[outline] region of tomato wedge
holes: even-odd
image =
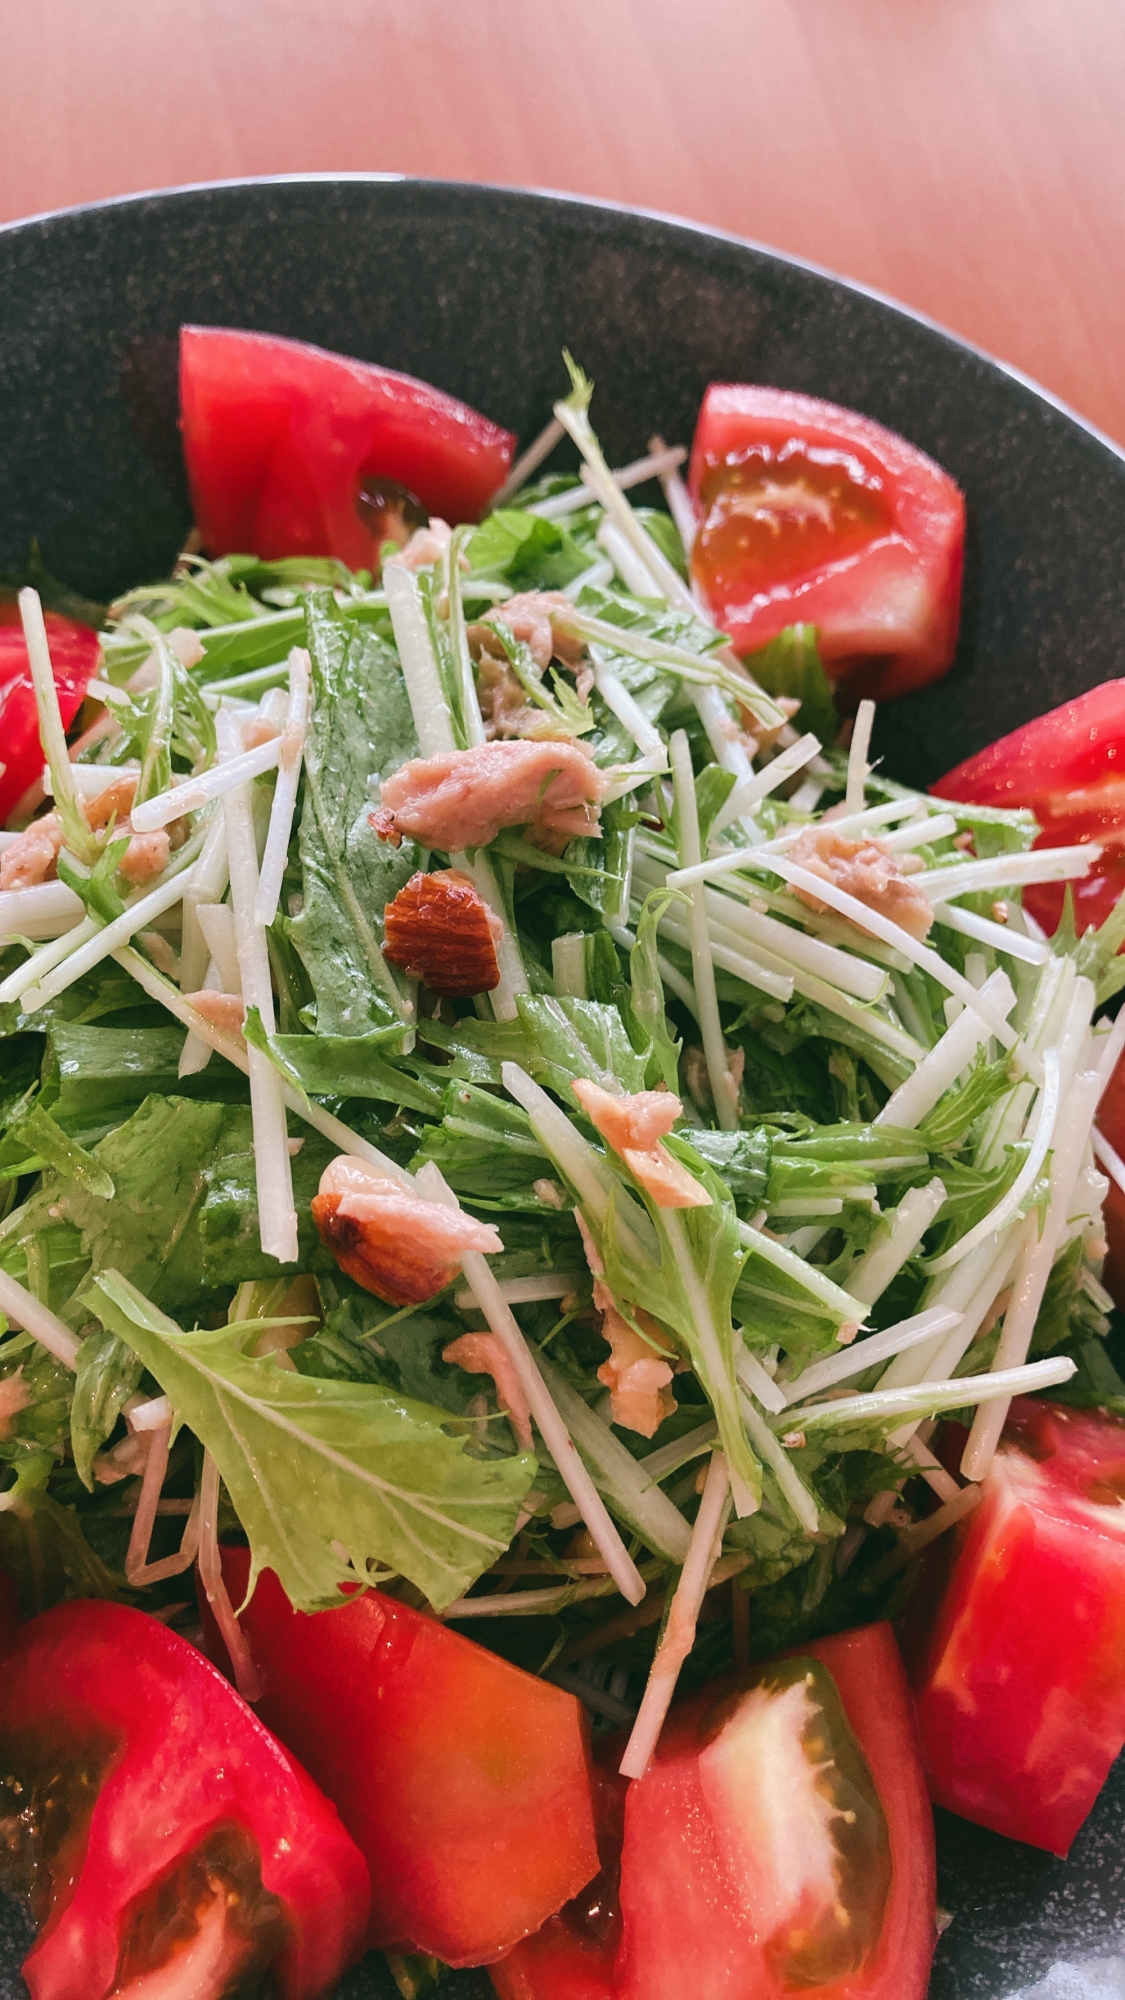
[[[29,1621],[6,1650],[0,1680],[0,1769],[3,1773],[4,1885],[25,1892],[42,1930],[23,1969],[33,2000],[100,2000],[111,1992],[122,2000],[209,2000],[269,1977],[286,2000],[322,1994],[362,1952],[369,1896],[367,1867],[328,1801],[200,1652],[149,1615],[110,1603],[79,1600],[61,1605]]]
[[[264,1572],[241,1621],[266,1690],[258,1712],[322,1783],[369,1863],[373,1888],[370,1942],[380,1948],[419,1951],[456,1966],[495,1960],[572,1897],[598,1870],[585,1713],[573,1697],[511,1665],[437,1622],[374,1590],[319,1614],[295,1613],[273,1572]],[[249,1551],[225,1548],[222,1567],[233,1602],[242,1602],[249,1573]]]
[[[952,479],[919,450],[868,417],[809,396],[757,385],[715,383],[705,393],[694,437],[689,486],[700,518],[691,561],[693,578],[718,623],[742,654],[760,649],[794,621],[816,625],[820,654],[845,707],[866,696],[884,700],[940,679],[952,663],[958,631],[964,536],[964,499]]]
[[[963,1525],[953,1571],[920,1650],[914,1678],[924,1758],[933,1798],[956,1814],[1064,1857],[1125,1741],[1125,1422],[1111,1414],[1022,1399],[1015,1402],[979,1506]]]
[[[1024,890],[1023,904],[1048,932],[1053,932],[1061,915],[1067,885],[1073,893],[1078,933],[1105,921],[1125,888],[1125,678],[1105,683],[1020,727],[947,773],[931,788],[938,797],[969,803],[1030,808],[1043,828],[1034,845],[1040,849],[1089,841],[1101,844],[1103,854],[1088,876],[1073,883],[1036,885]]]
[[[42,770],[44,759],[39,734],[37,710],[29,662],[18,611],[14,603],[0,603],[0,825],[5,821]],[[100,647],[97,634],[90,628],[48,610],[45,621],[63,726],[69,727],[82,703],[88,683],[96,674]]]
[[[181,329],[180,388],[184,450],[196,524],[210,556],[251,551],[268,560],[293,555],[334,556],[356,569],[375,569],[395,498],[409,528],[412,504],[452,522],[476,520],[507,475],[516,439],[459,400],[412,377],[294,340],[224,328],[185,326]]]
[[[933,1833],[905,1673],[890,1627],[878,1625],[813,1643],[797,1655],[719,1681],[673,1710],[650,1769],[625,1797],[618,1914],[610,1917],[615,1864],[610,1853],[598,1882],[491,1972],[500,2000],[680,2000],[691,1992],[716,2000],[770,2000],[811,1988],[821,2000],[924,2000],[936,1935]],[[603,1844],[609,1846],[620,1803],[603,1793]]]

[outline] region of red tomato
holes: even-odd
[[[1016,1401],[978,1507],[966,1520],[949,1582],[938,1605],[914,1677],[924,1756],[933,1799],[959,1815],[1064,1857],[1125,1741],[1125,1424],[1107,1414],[1023,1399]]]
[[[373,1590],[329,1611],[306,1615],[293,1611],[274,1573],[265,1572],[241,1620],[266,1690],[258,1712],[322,1783],[369,1863],[373,1888],[370,1943],[382,1948],[416,1950],[457,1966],[489,1962],[534,1930],[591,1879],[598,1867],[585,1716],[575,1698],[502,1660],[433,1620]],[[234,1603],[244,1598],[249,1569],[248,1550],[223,1551],[224,1574]]]
[[[144,1613],[101,1601],[63,1603],[29,1622],[5,1655],[0,1682],[0,1769],[5,1774],[3,1815],[24,1827],[27,1845],[14,1843],[15,1886],[28,1889],[41,1932],[23,1969],[34,2000],[78,2000],[125,1990],[207,1999],[270,1973],[285,2000],[326,1992],[362,1951],[369,1896],[368,1869],[330,1804],[199,1651]]]
[[[601,1936],[586,1910],[590,1891],[491,1972],[500,2000],[682,2000],[686,1993],[707,1994],[707,2000],[771,2000],[812,1987],[821,2000],[923,2000],[936,1936],[933,1832],[904,1670],[889,1626],[877,1625],[812,1644],[787,1660],[720,1681],[674,1709],[649,1772],[627,1792],[620,1864],[620,1915],[616,1932],[600,1912]]]
[[[186,326],[181,329],[180,391],[184,449],[196,521],[205,547],[213,557],[240,551],[270,559],[293,555],[335,556],[354,568],[376,568],[383,534],[356,511],[361,489],[389,479],[419,500],[428,512],[454,522],[477,519],[508,473],[515,438],[457,399],[407,375],[280,337],[221,328]]]
[[[1105,921],[1125,887],[1125,680],[1109,681],[1020,727],[947,773],[931,788],[938,797],[967,803],[1030,808],[1043,829],[1035,844],[1038,849],[1094,840],[1103,846],[1102,857],[1089,876],[1071,884],[1078,932]],[[1044,884],[1025,889],[1022,902],[1047,931],[1053,932],[1060,918],[1067,884]]]
[[[37,710],[25,641],[16,605],[0,602],[0,825],[6,820],[43,768],[44,758],[39,735]],[[89,628],[48,610],[45,621],[63,725],[68,728],[83,701],[87,685],[97,672],[99,645],[97,634]]]
[[[700,519],[692,556],[692,575],[716,619],[742,654],[760,648],[799,620],[816,625],[821,656],[846,706],[865,696],[885,699],[925,685],[946,673],[954,656],[958,628],[964,540],[964,500],[954,482],[940,467],[900,437],[860,414],[805,395],[754,385],[711,384],[704,397],[691,453],[690,486]]]

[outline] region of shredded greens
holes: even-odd
[[[356,1581],[425,1601],[537,1672],[594,1657],[636,1707],[660,1624],[633,1611],[671,1591],[690,1550],[704,1465],[721,1449],[733,1499],[719,1557],[733,1589],[753,1591],[752,1646],[760,1653],[882,1612],[904,1585],[884,1559],[922,1491],[916,1456],[937,1412],[956,1410],[973,1426],[965,1473],[982,1477],[1007,1403],[992,1375],[1125,1412],[1100,1268],[1103,1179],[1092,1154],[1093,1076],[1121,1040],[1097,1011],[1120,987],[1125,916],[1079,938],[1070,911],[1048,946],[1023,919],[1022,888],[1084,859],[1033,854],[1031,816],[933,801],[849,762],[812,627],[795,626],[741,667],[691,599],[680,531],[615,487],[590,422],[590,386],[575,369],[559,418],[580,450],[588,496],[566,511],[571,474],[541,479],[419,566],[410,586],[314,559],[193,558],[110,607],[102,644],[108,721],[62,769],[58,714],[43,721],[64,835],[57,880],[15,892],[0,943],[0,1269],[29,1303],[0,1334],[0,1552],[30,1603],[93,1592],[176,1609],[180,1579],[133,1590],[123,1564],[146,1448],[130,1412],[163,1396],[172,1446],[153,1552],[173,1552],[206,1452],[222,1476],[222,1532],[242,1535],[302,1609],[328,1609]],[[387,835],[382,788],[438,739],[473,757],[501,740],[578,746],[601,776],[596,825],[550,840],[529,810],[478,851]],[[340,1154],[365,1165],[388,1198],[454,1207],[499,1231],[500,1251],[470,1253],[407,1306],[365,1285],[324,1226],[321,1179]],[[473,884],[512,944],[497,994],[440,994],[385,949],[385,911],[414,876],[452,868]],[[926,918],[924,938],[882,913],[875,936],[835,892],[812,896],[800,857],[847,798],[847,837],[879,840]],[[261,855],[272,823],[287,855],[269,932],[251,920],[257,872],[222,831],[241,812]],[[686,1684],[730,1662],[734,1640],[716,1591],[704,1598]],[[312,694],[284,819],[275,815],[286,721],[298,713],[293,648],[306,650]],[[130,875],[128,811],[141,803],[169,837],[143,887]],[[291,1187],[298,1255],[281,1265],[264,1245],[264,1206]],[[612,1107],[679,1105],[658,1134],[621,1139]],[[131,800],[103,820],[89,807],[102,785],[127,778]],[[73,1369],[35,1333],[43,1314],[79,1347]],[[1006,1302],[1019,1273],[1033,1305],[1016,1327]],[[221,747],[272,742],[247,773]],[[205,776],[207,797],[175,810],[175,789]],[[551,659],[536,654],[528,603],[550,636]],[[404,605],[419,649],[404,673]],[[660,1174],[688,1195],[667,1206]]]

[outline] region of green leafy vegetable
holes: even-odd
[[[394,653],[370,628],[348,625],[327,593],[313,592],[308,603],[308,634],[314,693],[314,710],[304,758],[304,802],[298,839],[303,880],[303,906],[289,928],[316,994],[316,1026],[323,1035],[360,1036],[406,1022],[404,993],[382,956],[383,911],[419,864],[418,850],[407,840],[398,848],[380,840],[370,821],[375,802],[372,787],[418,751],[406,689]]]
[[[800,732],[813,732],[826,747],[834,743],[839,727],[839,718],[831,685],[824,670],[817,647],[815,627],[797,624],[786,628],[764,648],[746,658],[747,668],[770,694],[798,699],[801,706],[792,720]]]
[[[138,1353],[195,1434],[212,1453],[251,1544],[251,1582],[265,1566],[274,1569],[294,1606],[310,1611],[338,1603],[338,1585],[375,1561],[411,1579],[439,1611],[452,1601],[506,1548],[536,1464],[530,1457],[475,1459],[441,1428],[447,1414],[372,1385],[307,1376],[281,1367],[272,1356],[248,1356],[231,1327],[186,1333],[116,1272],[104,1269],[87,1290],[87,1302],[107,1326]]]

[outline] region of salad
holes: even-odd
[[[714,384],[689,453],[655,438],[634,464],[610,471],[581,369],[530,448],[445,393],[374,366],[258,334],[182,330],[183,435],[197,527],[171,576],[91,607],[37,568],[0,618],[0,1196],[0,1868],[41,1926],[25,1972],[35,2000],[325,1993],[368,1944],[385,1951],[402,1994],[424,1993],[446,1966],[487,1965],[500,2000],[774,2000],[923,2000],[936,1936],[930,1802],[1064,1854],[1125,1738],[1125,1388],[1112,1362],[1103,1201],[1125,1197],[1114,1081],[1125,1025],[1104,1010],[1125,983],[1112,761],[1125,730],[1121,683],[1108,683],[918,793],[871,758],[874,703],[944,674],[957,644],[965,505],[942,469],[867,418],[786,391]],[[566,439],[578,468],[542,471]]]

